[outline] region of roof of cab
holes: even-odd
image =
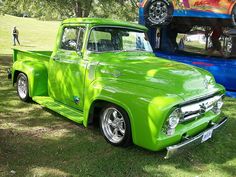
[[[135,23],[128,22],[115,20],[102,18],[70,18],[63,21],[62,24],[87,24],[102,25],[119,26],[123,27],[127,27],[136,28],[141,30],[145,30],[146,32],[147,28],[146,27]]]

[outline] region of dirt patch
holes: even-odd
[[[0,65],[6,66],[10,66],[12,63],[12,55],[0,55]]]

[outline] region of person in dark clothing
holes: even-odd
[[[13,37],[14,47],[16,44],[16,40],[17,42],[20,46],[19,37],[19,32],[16,27],[14,27],[13,32]]]
[[[218,51],[221,55],[222,56],[224,56],[220,40],[220,38],[223,34],[223,30],[221,26],[217,26],[213,28],[211,36],[212,46],[209,50],[209,56],[211,56],[214,51]]]

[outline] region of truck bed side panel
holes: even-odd
[[[49,57],[50,52],[31,52],[16,50],[14,50],[13,63],[12,73],[13,77],[13,85],[16,81],[17,75],[21,72],[26,74],[28,78],[29,86],[29,93],[30,97],[37,96],[47,96],[48,94],[48,63],[50,56]]]

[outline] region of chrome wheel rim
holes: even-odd
[[[26,78],[25,78],[21,76],[18,81],[18,92],[20,97],[24,99],[27,95],[27,83]]]
[[[155,23],[160,23],[164,21],[168,14],[168,8],[166,3],[161,1],[157,1],[157,2],[152,3],[149,9],[149,17],[151,21],[155,21]]]
[[[102,126],[103,132],[106,138],[111,142],[116,144],[121,142],[124,138],[126,131],[126,126],[124,118],[122,114],[115,108],[107,108],[104,112],[102,116]]]

